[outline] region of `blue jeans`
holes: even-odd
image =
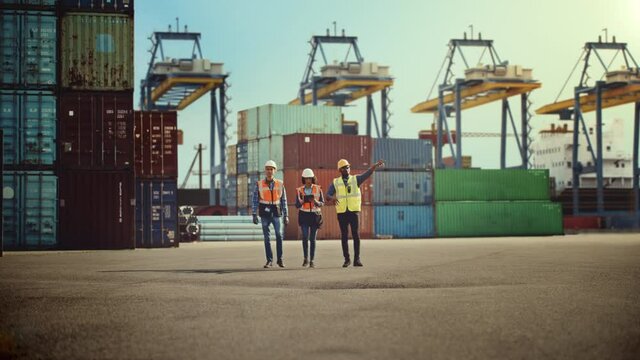
[[[266,261],[272,261],[273,257],[272,250],[270,244],[270,225],[272,224],[275,231],[276,239],[276,243],[277,259],[282,259],[283,250],[282,249],[282,234],[280,230],[280,217],[260,217],[262,225],[263,232],[266,257]]]
[[[311,244],[310,252],[310,256],[311,261],[313,261],[315,254],[316,241],[316,237],[318,229],[317,227],[312,227],[308,225],[301,225],[302,235],[303,254],[305,259],[308,257],[308,243],[310,240]]]

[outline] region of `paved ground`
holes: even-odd
[[[0,358],[113,359],[419,359],[573,358],[577,359],[640,358],[640,234],[593,234],[560,237],[410,240],[374,240],[363,242],[363,268],[341,268],[340,246],[336,241],[320,241],[316,269],[301,269],[301,248],[297,241],[285,243],[286,269],[263,269],[262,243],[254,242],[185,244],[178,249],[92,252],[9,253],[0,259]]]

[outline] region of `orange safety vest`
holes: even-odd
[[[302,186],[297,189],[298,198],[302,206],[299,211],[312,212],[316,212],[320,210],[314,203],[306,202],[304,200],[305,194],[304,190],[306,186]],[[311,186],[312,195],[314,196],[314,200],[319,202],[320,200],[321,189],[319,185],[313,184]]]
[[[273,179],[274,183],[273,190],[270,189],[269,185],[265,179],[258,182],[259,194],[259,203],[267,205],[280,205],[280,200],[282,196],[283,188],[283,182],[277,179]]]

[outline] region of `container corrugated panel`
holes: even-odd
[[[67,14],[62,19],[60,47],[61,51],[61,78],[63,87],[80,90],[127,90],[133,88],[133,19],[127,15],[111,14],[97,14],[84,13],[80,14]]]
[[[3,171],[3,245],[5,250],[51,249],[57,247],[57,177],[51,172],[19,171]]]
[[[132,104],[133,100],[131,92],[106,92],[102,93],[82,92],[68,92],[60,95],[59,136],[60,145],[59,158],[62,167],[68,169],[91,169],[100,170],[127,169],[133,167],[133,113]]]
[[[226,204],[228,208],[237,208],[237,188],[238,184],[237,177],[233,176],[227,176],[226,181],[225,195],[226,199]]]
[[[177,179],[161,179],[145,180],[136,179],[136,247],[145,248],[177,247],[179,243],[178,235],[177,200]]]
[[[237,145],[229,145],[226,149],[226,174],[229,175],[236,175],[237,173]]]
[[[259,138],[259,125],[258,108],[253,108],[241,111],[246,114],[246,140],[255,140]],[[268,121],[266,125],[268,127]]]
[[[493,170],[467,169],[439,169],[435,171],[434,186],[435,201],[486,201],[509,200],[548,200],[550,196],[549,191],[549,170],[527,170],[515,169]]]
[[[283,171],[284,175],[283,179],[287,195],[287,203],[295,206],[296,188],[302,186],[302,180],[301,178],[303,169],[288,169]],[[337,170],[327,169],[312,169],[317,180],[316,184],[320,185],[324,193],[327,192],[334,179],[340,176],[340,174]],[[360,187],[362,204],[371,204],[373,199],[374,176],[370,176]],[[360,174],[359,170],[351,172],[355,175]]]
[[[341,239],[341,234],[339,224],[337,218],[337,214],[334,206],[325,206],[322,208],[323,222],[322,228],[317,232],[317,240]],[[373,230],[374,214],[373,206],[367,205],[363,205],[362,210],[359,215],[359,234],[361,239],[369,239],[374,238]],[[298,224],[298,217],[299,211],[294,205],[289,205],[288,210],[290,221],[289,225],[284,228],[285,239],[290,240],[302,239],[301,234],[301,230]],[[353,249],[351,231],[349,229],[349,243],[351,256]]]
[[[0,125],[4,131],[4,165],[53,165],[55,159],[56,115],[57,101],[52,92],[38,91],[0,91]]]
[[[135,247],[134,219],[135,215],[135,190],[133,170],[123,171],[82,171],[72,170],[59,172],[59,210],[60,244],[63,248],[72,249],[131,249]]]
[[[429,204],[433,202],[432,182],[433,178],[432,172],[390,171],[376,171],[373,175],[373,203],[381,205],[386,204],[412,204],[416,205]]]
[[[0,0],[0,4],[5,5],[20,5],[22,9],[22,7],[32,7],[30,6],[41,7],[54,8],[56,4],[56,0]]]
[[[465,201],[463,202],[436,202],[436,227],[437,235],[441,237],[469,237],[492,236],[522,236],[545,235],[558,235],[563,234],[563,223],[561,205],[547,201]]]
[[[272,137],[259,139],[258,144],[258,164],[260,167],[257,171],[263,171],[264,164],[269,160],[273,160],[279,168],[277,169],[282,169],[283,159],[283,136],[274,136]]]
[[[269,104],[258,107],[257,120],[259,137],[262,138],[277,135],[285,135],[297,133],[312,133],[335,134],[341,134],[342,130],[342,116],[340,107],[320,106],[310,106],[279,104]],[[247,115],[252,116],[251,112]]]
[[[424,170],[432,168],[433,158],[433,148],[431,142],[427,140],[415,139],[394,139],[388,138],[386,139],[374,139],[373,144],[372,163],[382,158],[385,162],[384,170]]]
[[[249,173],[255,173],[263,170],[264,163],[260,164],[259,161],[259,140],[249,140],[247,147],[247,168]]]
[[[56,83],[57,35],[57,18],[53,12],[40,11],[3,10],[0,15],[0,84],[11,87],[32,88],[53,87]]]
[[[246,142],[248,140],[247,129],[247,114],[248,110],[242,110],[237,113],[237,141],[238,143],[242,142]]]
[[[391,236],[394,238],[422,238],[433,237],[435,234],[435,227],[433,206],[429,205],[418,206],[412,205],[403,205],[399,206],[374,206],[375,218],[374,226],[375,228],[375,234],[381,236]]]
[[[248,144],[247,142],[237,143],[237,173],[240,174],[247,173],[248,171]]]
[[[124,13],[133,13],[134,9],[133,0],[60,0],[61,6],[64,11],[71,11],[78,12],[76,11],[97,12]]]
[[[306,168],[321,169],[337,169],[337,164],[338,160],[343,158],[348,160],[353,169],[367,169],[371,166],[372,148],[372,139],[367,136],[339,135],[330,134],[293,134],[284,136],[284,147],[286,151],[284,155],[284,169],[302,169]]]
[[[133,116],[134,122],[134,153],[136,178],[169,178],[178,176],[178,153],[177,130],[177,112],[173,111],[136,111]]]

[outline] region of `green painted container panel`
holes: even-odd
[[[342,130],[342,115],[340,107],[322,106],[309,106],[278,104],[269,104],[246,110],[247,117],[246,130],[248,140],[254,140],[260,138],[267,138],[271,136],[286,135],[298,133],[331,134],[341,134]]]
[[[436,203],[436,229],[438,237],[473,237],[496,236],[523,236],[546,235],[563,235],[563,225],[561,205],[547,201],[466,201],[464,202],[442,202]]]
[[[466,169],[439,169],[435,171],[434,184],[434,195],[436,201],[494,201],[527,200],[549,200],[549,170],[526,170],[516,169],[494,170]]]
[[[111,14],[78,13],[65,15],[62,19],[61,38],[61,69],[62,87],[81,90],[127,90],[133,88],[133,22],[131,17],[126,15]]]

